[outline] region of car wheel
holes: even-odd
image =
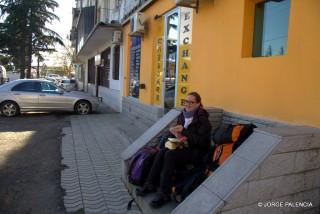
[[[82,101],[78,101],[75,106],[75,112],[78,114],[82,115],[86,115],[90,113],[91,113],[91,106],[89,102],[88,101],[80,100]]]
[[[20,109],[18,105],[14,102],[10,101],[8,101],[4,102],[1,106],[1,112],[3,116],[8,117],[12,117],[18,115],[20,113]]]

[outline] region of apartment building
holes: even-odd
[[[121,27],[119,19],[119,6],[120,1],[113,1],[99,0],[95,1],[85,0],[76,1],[76,8],[73,8],[73,23],[71,31],[71,38],[72,44],[76,51],[76,55],[73,61],[76,68],[77,78],[79,82],[80,88],[89,93],[98,96],[103,97],[104,101],[110,105],[115,109],[120,111],[121,105],[120,99],[121,97],[121,84],[120,77],[122,68],[121,57],[122,53],[121,38]]]
[[[170,108],[180,107],[184,96],[191,91],[197,91],[202,95],[205,106],[217,106],[229,111],[295,124],[302,124],[320,127],[320,117],[318,111],[320,104],[319,82],[320,76],[319,44],[320,30],[318,24],[320,20],[320,2],[316,0],[198,0],[128,0],[116,1],[99,0],[95,1],[78,1],[78,7],[74,9],[74,23],[73,30],[78,33],[72,39],[77,50],[77,56],[75,60],[77,64],[78,76],[84,90],[103,97],[105,102],[117,110],[147,118],[150,123],[158,118]]]

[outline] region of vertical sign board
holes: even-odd
[[[153,104],[155,105],[159,105],[159,107],[162,103],[162,95],[163,75],[163,28],[164,22],[163,18],[160,18],[158,24],[160,25],[157,37],[156,38],[156,47],[154,52],[155,66],[155,70],[154,89]]]
[[[181,107],[183,104],[183,100],[189,91],[190,78],[191,64],[191,54],[192,34],[193,8],[186,8],[182,7],[180,14],[180,27],[179,32],[180,36],[179,41],[179,53],[178,60],[179,60],[177,88],[176,107]]]

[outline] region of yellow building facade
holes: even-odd
[[[138,100],[143,104],[159,106],[165,108],[166,88],[171,90],[171,107],[180,107],[182,96],[191,91],[196,91],[201,94],[204,106],[209,107],[213,106],[237,113],[295,124],[300,124],[320,127],[320,85],[320,0],[312,0],[272,1],[268,2],[257,0],[200,0],[198,8],[189,8],[177,6],[173,0],[157,0],[142,11],[146,28],[141,37],[141,49],[139,82],[140,86]],[[254,56],[259,31],[265,31],[259,25],[257,11],[261,4],[265,10],[269,5],[284,4],[288,5],[279,7],[271,11],[279,13],[279,28],[287,28],[285,38],[277,39],[286,42],[275,50],[270,46],[260,47],[261,56]],[[123,86],[124,96],[130,96],[131,49],[132,41],[130,21],[123,26],[124,67]],[[281,18],[288,14],[286,25],[281,23]],[[271,25],[277,27],[278,22],[271,19]],[[263,16],[265,21],[268,15],[266,11]],[[171,33],[170,29],[177,33]]]

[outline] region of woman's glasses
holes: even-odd
[[[197,102],[194,101],[188,100],[186,100],[185,98],[184,103],[185,104],[191,105]]]

